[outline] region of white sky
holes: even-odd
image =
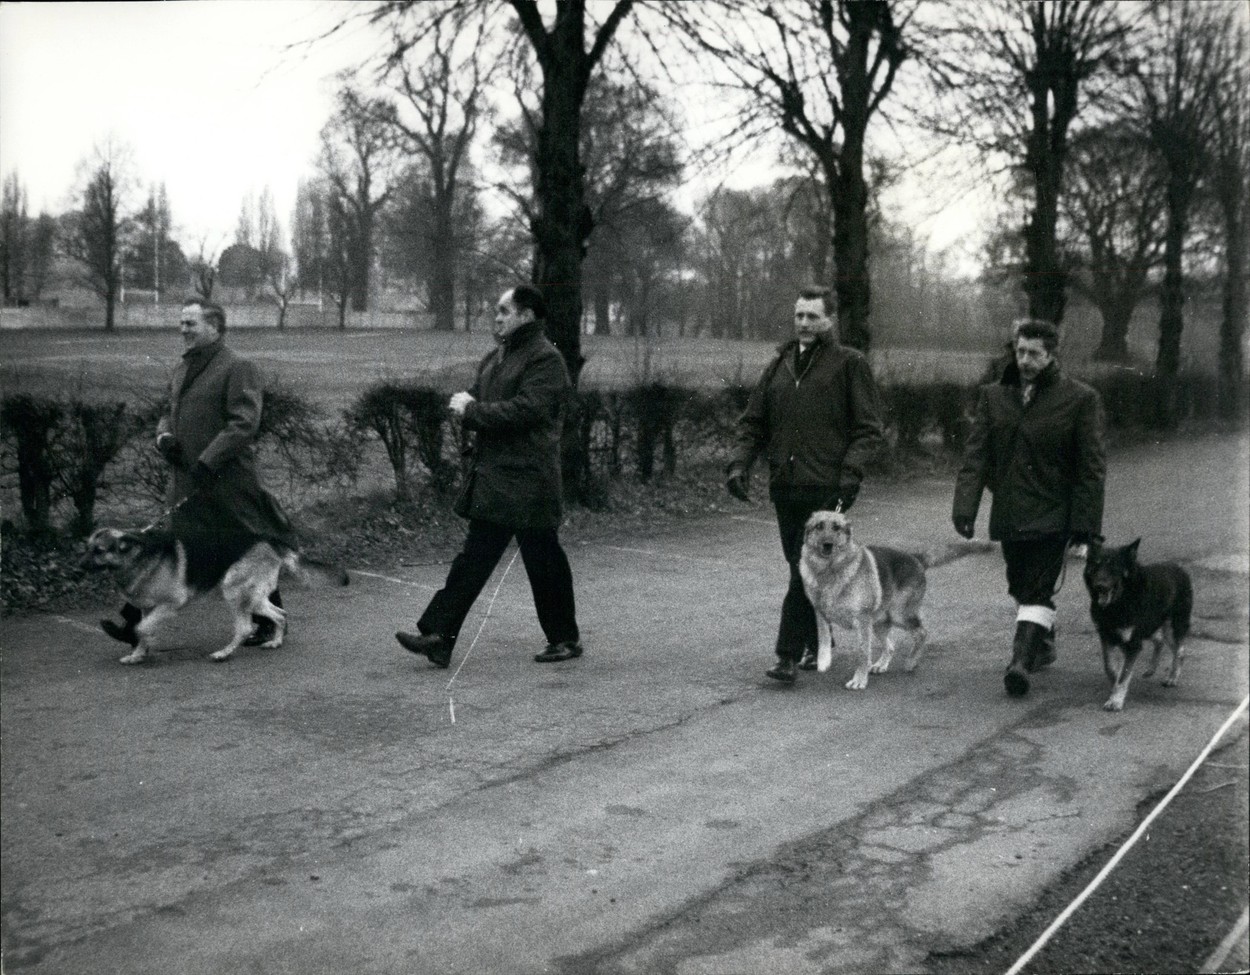
[[[184,0],[177,2],[14,3],[0,0],[0,174],[16,172],[27,190],[30,212],[70,210],[79,165],[107,140],[132,149],[140,205],[149,184],[166,183],[178,239],[184,248],[218,250],[232,240],[243,199],[271,189],[279,221],[288,232],[297,180],[313,174],[320,130],[331,112],[337,71],[361,66],[378,45],[364,25],[355,24],[334,38],[295,50],[286,47],[317,38],[347,15],[368,8],[351,0]],[[920,192],[903,190],[905,212],[896,212],[936,247],[946,247],[971,231],[977,208],[943,198],[930,179]],[[768,170],[747,164],[731,182],[768,178]]]
[[[283,51],[284,46],[319,36],[354,5],[323,0],[194,0],[187,2],[0,3],[0,173],[17,172],[27,190],[30,212],[66,210],[79,164],[107,139],[132,147],[136,173],[143,185],[165,181],[180,240],[218,237],[229,243],[244,197],[271,187],[279,220],[288,228],[297,179],[312,172],[319,132],[332,109],[335,71],[360,64],[368,50],[361,29],[304,51]]]

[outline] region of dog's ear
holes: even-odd
[[[1137,553],[1141,540],[1140,536],[1121,550],[1125,561],[1131,564],[1135,563],[1137,558]]]

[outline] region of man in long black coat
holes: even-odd
[[[183,305],[179,321],[185,349],[171,380],[168,411],[158,423],[156,446],[172,470],[167,496],[174,535],[195,553],[187,571],[217,575],[258,540],[267,540],[280,549],[299,550],[298,536],[286,515],[260,482],[253,453],[263,411],[264,381],[258,366],[235,353],[225,343],[226,316],[223,307],[205,300],[191,300]],[[123,626],[106,619],[100,624],[111,637],[134,645],[137,640],[135,626],[143,614],[129,603],[122,608]],[[256,629],[244,644],[257,645],[267,642],[275,632],[272,620],[255,616]],[[281,596],[275,589],[270,601],[281,607]]]
[[[395,637],[408,651],[425,656],[437,666],[447,668],[463,621],[515,535],[530,583],[539,622],[547,640],[547,648],[534,658],[540,662],[561,662],[582,656],[570,565],[557,536],[562,514],[560,447],[563,414],[571,386],[563,358],[544,334],[545,303],[539,290],[522,284],[503,293],[497,307],[494,334],[498,346],[481,361],[473,387],[453,395],[448,406],[477,437],[471,465],[456,511],[470,521],[463,549],[454,560],[443,588],[437,592],[416,624],[418,633],[398,632]]]
[[[993,495],[988,537],[1001,543],[1010,594],[1017,603],[1017,624],[1011,662],[1003,678],[1007,692],[1019,697],[1029,692],[1029,675],[1056,660],[1054,591],[1069,544],[1086,544],[1100,537],[1106,469],[1102,403],[1095,389],[1062,374],[1055,356],[1059,335],[1053,323],[1025,318],[1014,325],[1013,356],[997,381],[986,383],[979,390],[976,412],[954,493],[952,519],[956,532],[971,539],[983,491],[988,488]]]

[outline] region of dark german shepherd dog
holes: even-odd
[[[1103,708],[1112,711],[1122,711],[1136,660],[1145,638],[1153,642],[1153,657],[1143,676],[1150,677],[1157,668],[1164,643],[1171,651],[1171,668],[1161,683],[1172,687],[1178,682],[1184,655],[1183,641],[1189,630],[1193,603],[1193,587],[1189,574],[1176,563],[1145,565],[1136,562],[1140,538],[1123,547],[1090,547],[1083,578],[1091,597],[1090,613],[1101,641],[1105,673],[1114,686]],[[1118,669],[1112,666],[1112,651],[1118,649],[1122,656]]]

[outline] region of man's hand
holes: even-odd
[[[462,391],[454,394],[451,398],[448,405],[451,412],[457,416],[463,416],[466,410],[467,406],[475,401],[474,397],[466,391]]]
[[[963,516],[953,516],[952,521],[955,530],[958,534],[966,539],[971,540],[975,533],[975,519]]]
[[[1089,545],[1103,542],[1102,536],[1094,532],[1084,531],[1074,531],[1069,534],[1068,545],[1073,546]]]
[[[156,448],[166,462],[173,467],[182,468],[185,463],[183,446],[174,435],[166,432],[159,435],[156,440]]]
[[[726,481],[726,487],[729,493],[735,498],[745,503],[750,503],[750,498],[747,487],[747,479],[746,474],[740,471],[736,471],[729,476]]]

